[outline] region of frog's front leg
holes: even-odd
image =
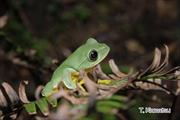
[[[65,68],[63,72],[63,75],[62,80],[65,86],[70,89],[76,89],[76,84],[72,79],[71,74],[78,71],[74,70],[76,69],[70,68]]]

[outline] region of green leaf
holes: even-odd
[[[113,109],[113,107],[107,106],[102,106],[98,105],[96,109],[97,109],[98,112],[111,114]]]
[[[114,109],[121,109],[119,108],[123,109],[127,108],[126,104],[118,101],[108,100],[101,100],[103,101],[98,101],[96,107],[97,111],[104,113],[107,113],[112,114]]]
[[[110,99],[112,100],[123,101],[127,101],[128,98],[125,96],[117,95],[113,95],[113,97],[112,95]]]
[[[116,108],[120,108],[124,107],[123,103],[121,103],[117,101],[113,101],[107,100],[109,101],[99,101],[98,104],[100,106],[110,106]]]
[[[129,72],[132,68],[128,66],[123,65],[119,67],[120,71],[124,73],[129,73]]]
[[[28,114],[32,115],[37,113],[36,110],[35,102],[31,102],[27,104],[24,104],[25,109],[28,113]]]

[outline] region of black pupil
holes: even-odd
[[[90,60],[94,61],[97,60],[98,56],[98,54],[96,50],[92,50],[89,55]]]

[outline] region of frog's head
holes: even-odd
[[[79,69],[85,69],[93,67],[98,64],[106,57],[110,50],[110,49],[106,44],[97,42],[95,39],[91,38],[89,38],[86,43],[82,46],[82,50],[80,47],[82,58],[84,58],[84,60],[82,60],[82,62],[79,67]]]

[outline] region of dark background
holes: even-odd
[[[45,0],[41,1],[35,0],[0,0],[0,82],[7,81],[12,84],[15,88],[21,80],[30,80],[31,89],[29,92],[33,91],[37,85],[44,84],[49,80],[53,70],[74,50],[83,43],[90,37],[96,38],[99,42],[103,42],[110,46],[111,50],[104,63],[107,63],[109,59],[113,58],[118,65],[126,68],[129,66],[138,69],[147,67],[153,58],[153,51],[156,46],[163,50],[164,50],[163,44],[169,45],[170,53],[170,58],[169,67],[179,66],[180,57],[179,43],[180,35],[180,0]]]

